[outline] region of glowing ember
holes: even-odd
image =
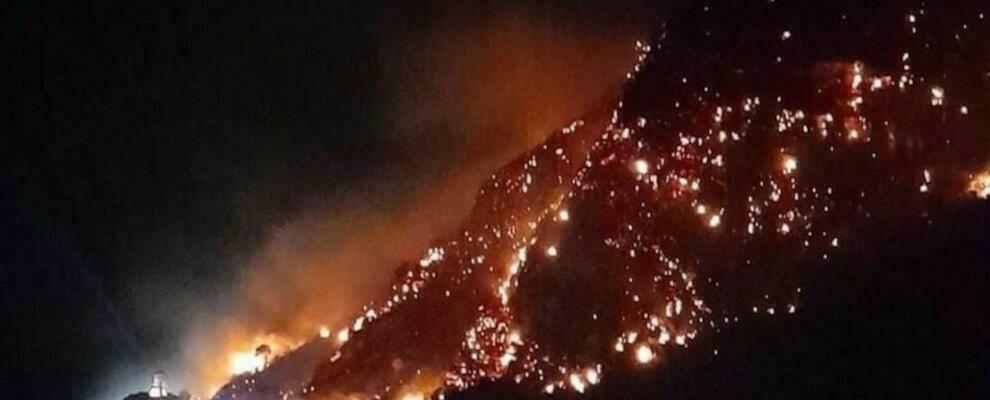
[[[635,160],[633,166],[635,172],[641,175],[644,175],[648,173],[650,167],[648,162],[644,160]]]
[[[350,331],[348,328],[344,328],[337,333],[337,340],[342,344],[347,343],[350,337]]]
[[[600,381],[600,376],[597,370],[593,368],[588,368],[585,373],[585,378],[589,384],[593,385],[597,385]]]
[[[581,375],[576,373],[572,373],[569,378],[570,386],[576,391],[580,393],[584,393],[586,386]]]
[[[978,197],[986,199],[990,198],[990,172],[986,172],[976,177],[971,181],[969,190],[976,194]]]
[[[655,353],[650,346],[644,344],[637,347],[635,354],[636,361],[642,364],[647,364],[653,361],[655,357]]]
[[[784,171],[788,174],[792,173],[797,170],[798,166],[797,159],[791,156],[784,157],[783,165]]]
[[[941,87],[933,87],[931,90],[932,97],[931,102],[932,106],[940,106],[944,104],[945,98],[945,90]]]

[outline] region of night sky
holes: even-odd
[[[523,1],[274,2],[252,1],[150,3],[97,1],[87,3],[14,1],[2,7],[7,131],[0,140],[0,312],[3,318],[1,397],[111,399],[146,388],[151,372],[162,367],[179,379],[191,328],[204,319],[239,316],[251,327],[288,332],[310,328],[309,321],[281,315],[328,291],[326,302],[311,312],[357,307],[383,290],[397,261],[418,258],[424,244],[453,230],[469,211],[480,180],[573,119],[619,95],[624,73],[635,60],[634,41],[653,37],[675,2]],[[610,379],[590,394],[594,398],[789,398],[812,395],[852,398],[939,396],[990,397],[990,348],[986,290],[990,289],[990,209],[985,200],[959,209],[939,209],[926,219],[861,227],[866,242],[842,251],[828,269],[807,264],[808,297],[796,316],[749,320],[697,344],[722,349],[719,359],[687,352],[672,354],[665,367]],[[457,399],[538,397],[503,382],[470,389]],[[297,295],[247,296],[261,282]],[[318,274],[320,285],[279,283]],[[363,263],[341,262],[380,252],[382,257]],[[351,242],[370,238],[383,242],[355,247]],[[298,245],[284,243],[306,236],[320,237]]]

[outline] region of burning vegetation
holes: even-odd
[[[231,361],[235,378],[216,393],[215,399],[355,398],[436,399],[494,379],[551,395],[561,392],[584,393],[616,373],[664,364],[666,354],[754,315],[794,314],[801,311],[801,265],[812,261],[824,264],[857,236],[851,228],[865,222],[920,218],[946,205],[988,198],[990,141],[990,29],[985,6],[972,0],[951,8],[914,1],[892,1],[866,5],[858,1],[794,2],[753,0],[700,3],[673,17],[655,41],[636,43],[640,58],[628,75],[626,91],[612,109],[592,112],[568,125],[491,176],[479,192],[473,210],[458,233],[432,244],[419,260],[400,265],[388,295],[368,305],[344,326],[322,327],[305,345],[259,342]]]

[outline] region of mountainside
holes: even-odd
[[[586,393],[603,398],[638,398],[657,392],[669,397],[782,397],[808,394],[809,387],[852,398],[863,390],[894,396],[913,395],[912,387],[943,394],[976,393],[986,362],[987,317],[972,314],[986,304],[988,259],[986,252],[987,197],[990,192],[990,42],[989,6],[979,1],[953,2],[952,6],[916,1],[734,1],[697,3],[672,16],[655,41],[639,44],[641,56],[614,111],[588,114],[494,174],[478,194],[476,205],[459,234],[436,242],[420,260],[399,266],[391,296],[367,307],[347,329],[313,341],[256,374],[238,377],[216,394],[215,399],[336,398],[505,398]],[[870,353],[903,355],[916,381],[867,368]],[[795,342],[790,376],[765,354],[783,353],[782,337]],[[813,377],[816,361],[827,365],[829,353],[850,356],[824,368],[848,371],[848,380],[827,372]],[[954,368],[944,382],[933,378],[932,364]],[[927,334],[914,337],[907,316],[917,317]],[[746,375],[747,362],[776,373]],[[864,324],[862,330],[815,324]],[[878,391],[863,377],[870,377],[888,391]],[[775,395],[758,389],[785,387]],[[848,309],[849,315],[819,315]],[[912,358],[932,358],[915,365]]]

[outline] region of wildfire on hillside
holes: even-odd
[[[367,306],[345,327],[321,330],[313,340],[330,342],[327,354],[304,385],[264,392],[273,397],[434,399],[491,380],[508,381],[549,394],[564,391],[583,393],[615,372],[663,364],[668,349],[689,347],[698,335],[710,334],[753,314],[792,314],[801,309],[800,265],[810,260],[825,263],[856,236],[848,228],[858,222],[923,216],[928,210],[990,194],[989,139],[990,25],[977,1],[951,10],[912,1],[896,2],[896,6],[864,6],[854,1],[815,2],[799,13],[790,2],[728,1],[695,6],[680,25],[675,18],[656,41],[637,43],[639,62],[630,70],[626,91],[613,109],[578,119],[491,176],[479,192],[473,212],[456,235],[433,243],[420,260],[400,265],[389,295]],[[257,359],[249,358],[232,373],[247,373],[216,395],[216,399],[250,398]]]

